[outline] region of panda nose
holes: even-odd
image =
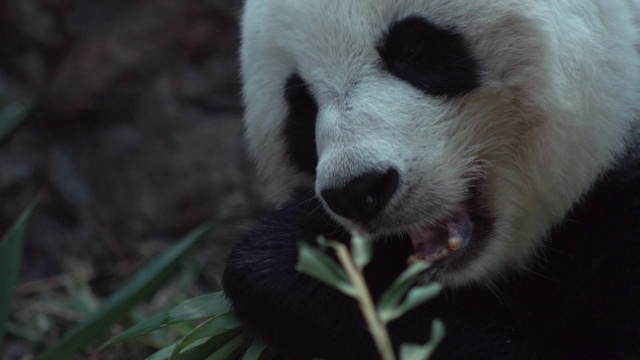
[[[322,197],[330,209],[335,213],[341,216],[360,222],[366,222],[374,218],[385,206],[397,188],[399,180],[398,170],[390,169],[385,172],[369,172],[359,176],[347,183],[344,187],[337,189],[325,189],[320,192]]]

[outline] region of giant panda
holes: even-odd
[[[433,359],[640,359],[640,3],[636,0],[313,0],[246,0],[242,16],[241,66],[247,143],[274,206],[231,250],[223,277],[223,288],[246,329],[272,342],[283,358],[376,359],[375,348],[354,300],[295,270],[299,241],[313,243],[318,235],[346,243],[352,230],[366,234],[375,245],[374,260],[364,271],[375,297],[416,257],[433,263],[421,282],[439,281],[444,287],[443,294],[389,325],[394,345],[425,342],[429,338],[432,318],[442,319],[447,332]]]

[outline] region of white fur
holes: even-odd
[[[494,233],[485,251],[464,269],[444,275],[443,280],[451,286],[491,278],[508,266],[525,268],[552,224],[557,223],[623,150],[632,124],[640,118],[640,40],[638,0],[479,1],[457,0],[247,0],[243,17],[241,58],[246,108],[245,124],[250,151],[266,181],[271,199],[280,204],[294,186],[311,185],[319,189],[341,186],[364,171],[398,168],[401,183],[379,223],[386,233],[405,232],[446,216],[466,195],[468,175],[484,173],[490,210],[496,218]],[[427,95],[382,70],[375,46],[392,22],[410,15],[419,15],[442,27],[453,27],[461,33],[483,69],[481,87],[455,100],[444,101]],[[306,81],[319,106],[316,129],[318,163],[316,179],[297,172],[288,162],[281,131],[287,112],[282,92],[287,78],[296,72]]]

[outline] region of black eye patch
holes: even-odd
[[[314,175],[318,160],[316,149],[315,132],[316,119],[318,111],[318,106],[303,79],[297,74],[293,74],[286,81],[284,88],[284,97],[288,107],[288,114],[283,129],[283,133],[286,145],[287,153],[292,164],[299,170]]]
[[[479,86],[478,66],[476,60],[472,57],[461,36],[453,30],[438,27],[424,19],[419,17],[409,17],[392,24],[389,30],[380,43],[377,49],[388,71],[429,95],[451,98],[462,95]]]

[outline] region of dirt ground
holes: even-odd
[[[179,297],[218,290],[220,273],[226,253],[245,225],[262,210],[261,193],[251,162],[246,158],[242,135],[237,62],[238,30],[237,18],[240,0],[0,0],[0,98],[7,102],[36,106],[24,123],[0,143],[0,234],[40,192],[43,197],[30,223],[22,267],[12,330],[1,353],[1,359],[27,359],[57,339],[85,314],[71,303],[73,289],[84,289],[88,312],[144,263],[204,221],[232,215],[233,220],[222,222],[195,256],[198,268],[187,289],[176,286],[164,291],[164,298],[175,298],[175,292],[182,289]],[[136,350],[127,349],[127,357],[119,349],[85,353],[81,358],[112,359],[139,358],[154,346],[148,344]],[[152,299],[160,309],[167,300]]]

